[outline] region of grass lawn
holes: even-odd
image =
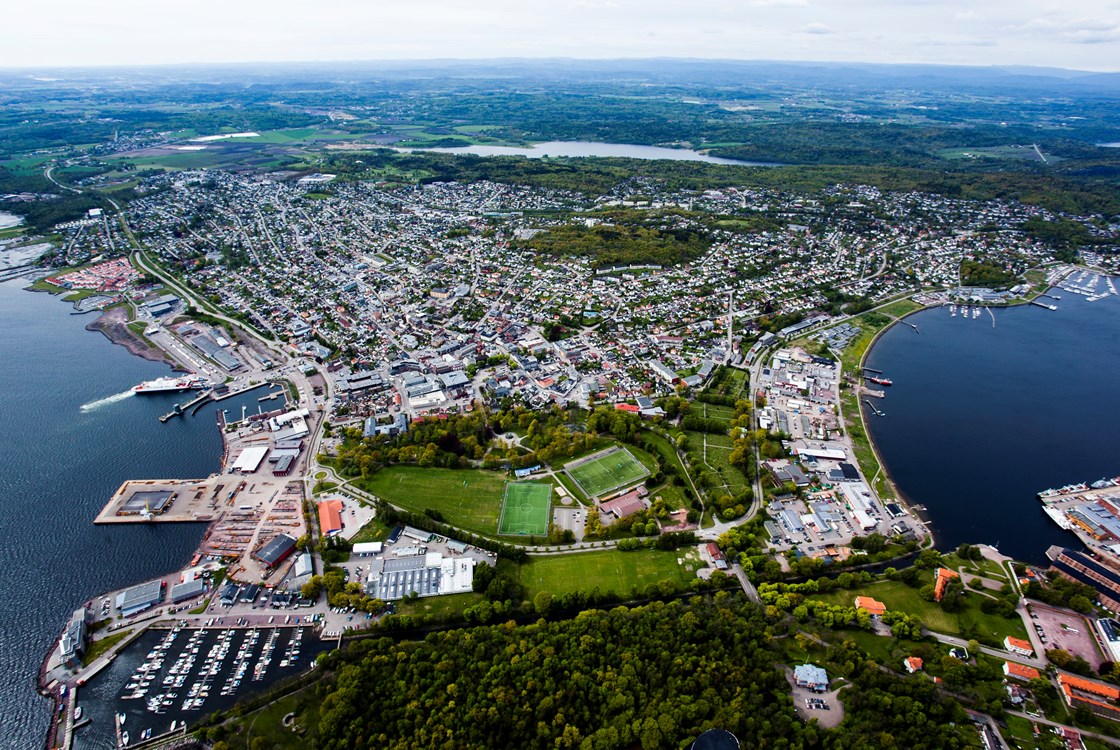
[[[666,507],[671,510],[675,510],[689,507],[682,488],[668,481],[657,488],[650,490],[649,497],[653,500],[660,498],[664,500]]]
[[[600,496],[613,490],[633,483],[648,475],[650,470],[627,449],[624,448],[573,467],[570,462],[564,469],[588,496]]]
[[[374,517],[359,530],[349,541],[353,544],[368,542],[382,541],[387,538],[390,529],[381,519]]]
[[[103,654],[120,642],[132,633],[132,629],[128,629],[105,637],[92,642],[82,658],[83,665],[90,664]]]
[[[881,471],[881,468],[859,416],[860,410],[856,394],[851,388],[842,388],[840,392],[841,406],[846,428],[853,445],[853,450],[858,464],[868,481],[874,484],[874,489],[881,499],[889,501],[894,499],[894,495]],[[876,418],[872,414],[869,418]]]
[[[921,304],[907,298],[892,303],[880,309],[879,312],[897,317],[901,317],[922,308]]]
[[[750,483],[740,470],[729,463],[731,444],[730,438],[722,435],[707,435],[703,433],[688,432],[688,437],[695,450],[703,456],[706,463],[717,475],[722,484],[713,490],[723,489],[731,495],[739,493],[750,487]],[[707,449],[703,448],[707,441]]]
[[[543,482],[507,482],[499,526],[499,533],[505,535],[543,535],[548,533],[549,513],[552,495],[552,484]]]
[[[912,641],[902,641],[861,630],[841,630],[839,631],[825,631],[820,634],[825,640],[834,641],[851,641],[878,663],[896,669],[900,662],[911,653]]]
[[[301,727],[283,727],[283,717],[290,713],[294,713],[301,717],[308,716],[314,728],[318,723],[318,707],[319,698],[316,690],[313,686],[283,697],[253,713],[246,716],[241,720],[245,728],[245,745],[248,746],[252,739],[260,737],[266,739],[265,747],[297,747],[304,746],[303,742],[296,739],[304,734]],[[239,732],[234,747],[241,747]]]
[[[578,502],[584,505],[588,504],[588,500],[585,494],[578,487],[574,481],[567,475],[560,471],[554,475],[568,492]]]
[[[506,481],[501,473],[470,469],[460,470],[406,466],[394,466],[380,471],[368,479],[354,481],[355,485],[395,505],[410,511],[422,513],[428,508],[439,512],[446,522],[469,531],[494,536],[497,532],[497,523]]]
[[[531,599],[539,591],[547,591],[557,595],[598,587],[603,591],[612,591],[623,596],[629,595],[635,587],[640,590],[651,584],[667,579],[677,582],[690,582],[702,565],[695,550],[662,551],[644,550],[625,552],[614,550],[533,557],[517,569],[519,581],[524,589],[524,598]],[[678,563],[678,559],[684,559],[684,565]]]
[[[734,417],[734,409],[728,406],[708,404],[708,403],[698,401],[691,404],[689,412],[694,414],[698,411],[703,418],[710,419],[715,419],[729,421]]]
[[[980,609],[981,597],[974,594],[966,595],[964,608],[954,613],[945,612],[937,603],[927,601],[920,596],[919,590],[897,581],[883,581],[850,590],[839,589],[827,593],[809,595],[809,599],[847,606],[851,606],[856,595],[864,595],[873,597],[883,602],[889,610],[897,610],[918,616],[927,628],[941,633],[969,638],[976,637],[983,642],[1001,642],[1008,635],[1026,640],[1026,631],[1020,617],[1008,618],[983,613]]]
[[[459,615],[466,608],[482,602],[484,598],[482,594],[473,592],[438,596],[421,597],[412,601],[402,600],[398,602],[398,614],[429,615],[443,617]]]

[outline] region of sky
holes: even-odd
[[[1033,65],[1109,71],[1120,70],[1120,0],[692,0],[387,0],[196,0],[177,4],[148,0],[41,0],[12,4],[1,13],[6,32],[0,51],[0,67],[35,67],[190,63],[524,57],[623,58],[667,57],[997,65]]]

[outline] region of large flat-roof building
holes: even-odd
[[[136,585],[122,592],[116,597],[116,605],[123,616],[129,617],[162,602],[164,583],[161,579]]]
[[[276,536],[254,553],[253,557],[269,568],[273,568],[292,554],[296,547],[296,539],[283,533]]]
[[[263,461],[269,450],[268,446],[252,446],[244,449],[235,461],[232,467],[234,471],[241,473],[251,473],[255,472]]]
[[[372,566],[365,588],[367,595],[386,601],[401,599],[414,592],[420,596],[432,596],[443,594],[470,592],[472,588],[475,559],[467,557],[447,557],[438,552],[432,552],[421,555],[414,555],[383,560],[379,569],[375,562]]]
[[[201,579],[192,579],[172,586],[170,592],[170,602],[177,603],[193,599],[203,594],[205,590],[205,582]]]

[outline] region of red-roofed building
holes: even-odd
[[[1006,636],[1003,645],[1006,650],[1013,653],[1017,653],[1026,656],[1032,656],[1034,653],[1033,645],[1028,641],[1008,636]]]
[[[716,543],[710,541],[706,546],[707,552],[716,568],[722,570],[727,569],[727,564],[725,556]]]
[[[624,403],[619,403],[614,406],[616,410],[624,411],[630,413],[639,414],[641,410],[637,405],[635,405]]]
[[[601,503],[599,507],[602,512],[611,514],[620,519],[638,512],[645,509],[645,506],[638,491],[634,490],[606,502]]]
[[[1003,671],[1006,677],[1027,681],[1041,677],[1040,674],[1036,669],[1022,665],[1013,662],[1005,661]]]
[[[886,612],[886,608],[885,604],[870,597],[857,596],[855,599],[855,606],[857,610],[866,610],[870,615],[877,616],[881,616]]]
[[[1085,750],[1085,746],[1078,731],[1069,727],[1062,726],[1055,728],[1055,732],[1063,739],[1068,750]]]
[[[341,500],[336,500],[322,501],[318,505],[320,532],[323,536],[328,536],[337,534],[342,531],[342,526],[341,513],[343,505]]]
[[[1096,713],[1104,715],[1114,719],[1120,718],[1120,707],[1116,704],[1120,699],[1120,690],[1112,686],[1067,674],[1059,674],[1057,679],[1063,696],[1067,703],[1072,707],[1085,706]]]
[[[904,659],[903,664],[909,674],[913,674],[918,671],[922,670],[924,663],[922,659],[918,657],[912,656]]]
[[[943,567],[939,567],[936,572],[934,595],[935,601],[940,602],[950,581],[956,578],[959,578],[959,574],[955,571]]]

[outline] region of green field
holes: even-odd
[[[495,535],[504,491],[505,479],[503,474],[478,470],[460,470],[406,466],[395,466],[382,470],[365,480],[355,480],[354,484],[396,506],[419,513],[429,509],[439,512],[446,522],[465,530],[488,535]]]
[[[974,637],[983,642],[1000,642],[1008,635],[1023,639],[1027,637],[1025,628],[1020,617],[1004,618],[998,615],[983,613],[980,609],[981,596],[973,593],[966,594],[965,605],[959,612],[946,612],[937,603],[925,600],[916,589],[897,581],[882,581],[867,586],[849,590],[838,589],[824,594],[812,594],[807,598],[845,606],[852,606],[855,597],[860,595],[873,597],[883,602],[889,610],[895,610],[918,616],[926,627],[940,633],[968,638]]]
[[[564,469],[588,497],[597,497],[640,480],[649,474],[649,470],[626,449],[620,449],[574,467],[570,464]]]
[[[543,535],[548,533],[549,515],[552,493],[551,483],[535,482],[509,482],[506,487],[499,525],[499,534],[508,535]]]
[[[547,591],[556,595],[597,588],[605,592],[610,591],[627,597],[636,586],[639,590],[666,579],[679,583],[688,583],[695,577],[695,573],[702,565],[695,550],[662,551],[644,550],[633,552],[621,552],[614,550],[592,552],[531,557],[530,561],[515,569],[520,583],[524,588],[524,596],[530,599],[538,592]]]

